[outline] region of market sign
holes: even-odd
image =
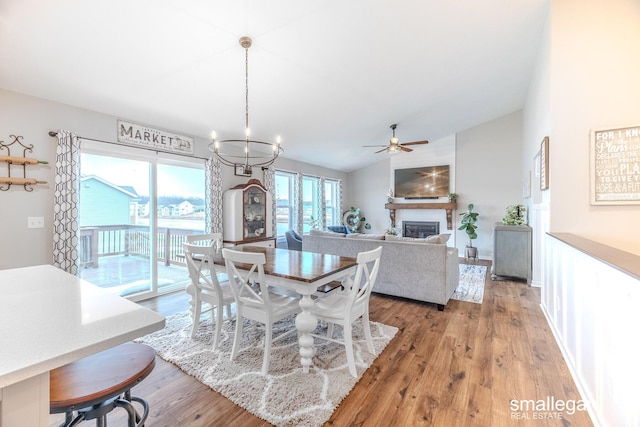
[[[142,148],[185,154],[193,154],[194,150],[194,142],[193,138],[187,136],[183,136],[137,124],[126,122],[121,120],[117,120],[117,136],[118,142],[124,143]]]

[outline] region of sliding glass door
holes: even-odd
[[[79,248],[81,259],[80,277],[123,296],[138,300],[159,293],[185,287],[188,280],[181,247],[186,235],[203,233],[205,228],[204,211],[204,171],[202,161],[192,163],[159,156],[152,152],[148,154],[108,147],[98,144],[84,147],[81,159],[81,176],[79,212],[80,237]]]

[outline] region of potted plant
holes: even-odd
[[[507,207],[505,216],[503,219],[503,224],[508,225],[521,225],[526,224],[526,207],[521,204],[517,205],[512,205]]]
[[[458,195],[455,193],[450,193],[448,197],[449,202],[456,202]]]
[[[474,205],[469,203],[467,212],[464,212],[460,214],[462,217],[461,224],[458,230],[464,230],[467,234],[469,238],[469,243],[465,249],[465,258],[467,259],[472,258],[477,259],[477,248],[473,246],[473,240],[477,238],[476,230],[478,227],[476,224],[479,213],[473,211]]]

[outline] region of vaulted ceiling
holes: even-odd
[[[0,88],[48,99],[196,137],[207,138],[213,128],[221,138],[242,138],[244,126],[245,57],[237,39],[246,35],[254,40],[249,52],[249,109],[252,138],[270,140],[280,133],[285,157],[349,172],[385,157],[361,145],[386,144],[391,136],[390,124],[398,123],[396,134],[401,142],[428,139],[432,141],[522,108],[549,5],[549,0],[347,0],[222,0],[1,0],[0,5]]]

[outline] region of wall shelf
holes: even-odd
[[[391,227],[396,227],[395,222],[396,210],[403,209],[441,209],[446,211],[447,229],[452,231],[453,227],[452,213],[457,207],[457,203],[453,202],[439,203],[435,202],[431,203],[417,202],[412,202],[408,203],[386,203],[385,208],[389,210],[391,222]]]
[[[0,184],[6,184],[6,186],[0,185],[0,191],[8,191],[11,185],[23,185],[26,191],[33,191],[32,186],[36,184],[46,184],[46,181],[41,181],[31,178],[26,178],[26,165],[47,164],[48,162],[32,158],[26,157],[26,152],[33,152],[33,144],[27,145],[22,143],[22,136],[18,135],[9,135],[14,140],[8,144],[0,140],[0,152],[6,151],[8,155],[0,155],[0,162],[7,164],[7,176],[0,176]],[[12,177],[12,167],[17,165],[22,166],[22,177]],[[17,148],[22,148],[22,156],[12,156],[10,149],[15,143]]]

